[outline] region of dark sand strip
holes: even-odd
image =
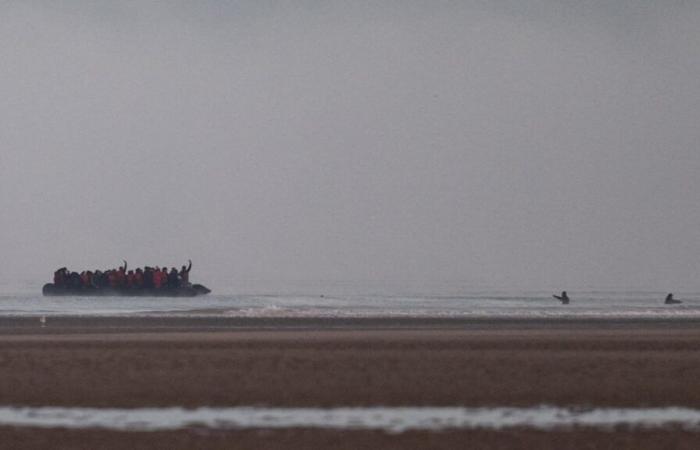
[[[164,406],[248,406],[253,405],[322,407],[353,406],[530,406],[539,404],[638,407],[673,406],[700,407],[700,350],[700,328],[688,327],[668,330],[661,326],[648,324],[634,328],[543,329],[515,328],[424,330],[320,330],[276,331],[256,330],[183,332],[139,328],[127,333],[104,332],[99,326],[76,334],[65,328],[56,334],[25,334],[5,334],[0,337],[0,403],[7,405],[123,407]]]
[[[264,430],[228,431],[193,430],[173,432],[124,433],[97,430],[83,431],[0,428],[0,448],[17,450],[44,449],[63,450],[126,449],[135,450],[158,449],[178,450],[201,449],[215,450],[248,449],[268,450],[287,449],[291,450],[320,449],[348,450],[367,449],[423,449],[450,450],[464,448],[495,450],[512,449],[548,449],[567,450],[572,449],[649,450],[669,449],[680,450],[694,450],[700,447],[700,433],[690,433],[678,430],[631,431],[619,430],[612,432],[585,429],[550,432],[527,430],[489,431],[458,431],[434,433],[426,432],[412,432],[396,435],[379,432],[349,431],[336,431],[297,429],[278,431]]]
[[[386,318],[382,317],[364,318],[235,317],[215,316],[198,317],[178,316],[46,316],[44,325],[38,316],[0,316],[0,334],[12,335],[19,334],[110,333],[127,333],[147,330],[158,331],[188,331],[285,330],[340,330],[403,329],[424,330],[428,329],[447,330],[551,330],[602,330],[643,329],[676,330],[700,328],[700,319],[694,318],[665,319],[645,318],[593,318],[589,319],[573,318],[503,318],[412,317]]]

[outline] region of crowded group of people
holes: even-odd
[[[65,267],[59,269],[54,272],[54,286],[69,289],[110,289],[124,290],[173,289],[190,286],[189,275],[192,265],[190,260],[187,267],[183,265],[180,270],[173,267],[169,269],[165,267],[146,267],[133,270],[127,270],[127,264],[125,260],[123,265],[116,269],[75,272],[69,270]]]

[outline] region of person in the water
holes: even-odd
[[[562,291],[561,296],[553,295],[554,298],[559,300],[563,304],[569,304],[570,299],[569,298],[566,291]]]
[[[680,304],[683,302],[679,300],[673,298],[673,294],[671,293],[669,293],[666,297],[664,304]]]

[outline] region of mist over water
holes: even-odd
[[[632,0],[579,2],[574,0],[426,2],[414,0],[361,3],[303,1],[286,3],[252,1],[54,2],[4,2],[0,8],[0,55],[4,62],[0,80],[0,220],[1,292],[10,295],[47,282],[56,268],[103,270],[128,260],[131,266],[178,266],[194,260],[193,278],[222,294],[246,293],[228,289],[252,280],[270,280],[266,293],[277,283],[365,280],[366,284],[385,283],[401,294],[405,280],[422,295],[455,280],[471,288],[560,291],[602,286],[655,291],[700,291],[700,201],[699,103],[700,81],[700,6],[697,2]]]

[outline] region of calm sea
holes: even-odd
[[[477,290],[458,284],[425,287],[381,286],[359,283],[313,283],[279,286],[264,283],[248,284],[223,288],[212,287],[214,292],[207,296],[191,298],[113,297],[42,297],[40,285],[27,283],[19,286],[0,283],[0,316],[55,315],[111,316],[116,315],[155,316],[300,317],[398,317],[527,318],[539,319],[554,318],[638,318],[681,319],[700,318],[700,292],[677,292],[674,296],[684,302],[680,305],[663,305],[666,292],[620,290],[570,290],[571,305],[562,305],[552,297],[553,291],[528,291],[485,289]]]

